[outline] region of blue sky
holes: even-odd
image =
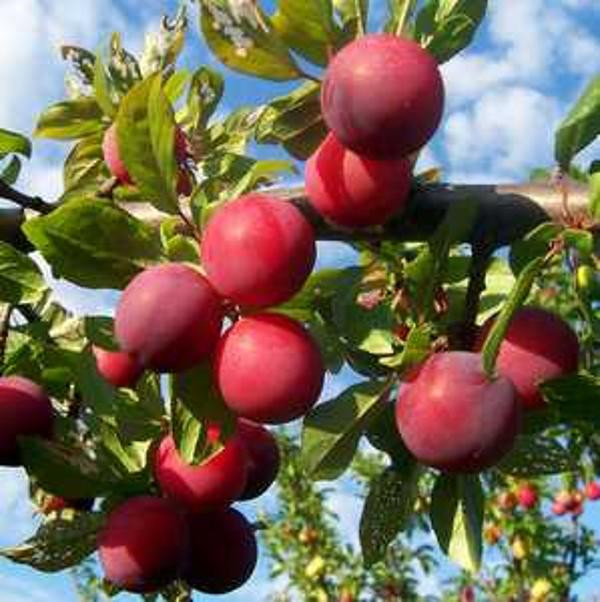
[[[420,167],[441,166],[447,179],[454,182],[514,182],[524,180],[531,168],[551,164],[553,129],[592,74],[600,72],[600,3],[596,0],[493,0],[487,20],[471,49],[443,67],[448,96],[445,119],[431,146],[423,152]],[[158,14],[172,10],[177,3],[171,0],[1,0],[0,5],[0,44],[4,57],[0,64],[0,127],[31,133],[39,111],[49,104],[63,98],[64,65],[58,55],[58,44],[69,43],[94,49],[105,42],[112,31],[121,31],[125,45],[135,52],[142,48],[145,33],[156,28]],[[0,560],[0,599],[4,602],[41,602],[77,600],[68,577],[64,575],[45,576]],[[35,526],[24,477],[18,469],[0,469],[0,545],[13,545],[31,533]],[[36,140],[33,160],[27,165],[21,185],[27,191],[51,200],[61,192],[61,167],[67,145]],[[226,71],[227,79],[223,110],[233,109],[241,104],[257,104],[276,94],[284,93],[294,85],[265,83]],[[55,294],[74,311],[93,313],[112,311],[115,295],[108,293],[91,294],[64,283],[54,282]],[[340,487],[330,501],[349,540],[356,541],[359,507],[348,491]],[[263,561],[251,585],[222,599],[236,601],[260,599],[273,585],[267,579]],[[194,25],[183,61],[191,67],[204,63],[219,67],[200,40]],[[341,245],[323,244],[320,249],[319,265],[335,265],[352,261],[352,255]],[[328,382],[326,397],[346,387],[350,374]],[[600,577],[598,573],[587,578],[578,589],[589,594]],[[385,6],[384,0],[373,0],[375,23],[379,20]],[[594,508],[585,516],[591,524],[600,525],[600,511]],[[584,163],[600,155],[598,143],[580,159]],[[423,591],[435,591],[435,580],[423,580]],[[273,147],[256,149],[261,156],[274,156]],[[262,4],[271,10],[273,0]]]

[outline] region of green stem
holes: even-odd
[[[405,0],[401,10],[396,29],[395,34],[399,36],[405,34],[407,29],[408,22],[414,11],[416,4],[416,0]]]

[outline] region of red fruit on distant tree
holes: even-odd
[[[94,504],[94,498],[65,498],[48,494],[49,495],[45,495],[40,506],[40,511],[44,514],[49,514],[52,512],[59,512],[66,509],[70,509],[84,511],[88,511],[92,509]]]
[[[30,380],[19,376],[0,377],[0,465],[17,466],[21,464],[21,458],[18,437],[35,437],[50,438],[53,432],[54,414],[50,400],[42,388]]]
[[[102,144],[102,148],[104,160],[111,174],[123,185],[134,185],[133,180],[120,156],[117,134],[116,121],[105,132]],[[182,165],[187,158],[187,143],[185,135],[181,129],[177,127],[175,130],[174,143],[174,152],[178,164]],[[180,194],[185,194],[189,187],[189,176],[183,177],[183,170],[178,174],[177,191]]]
[[[187,525],[182,513],[171,501],[162,498],[147,496],[132,497],[111,512],[104,527],[98,537],[98,549],[101,563],[106,579],[117,586],[131,592],[143,593],[155,591],[165,586],[178,576],[178,572],[188,550]]]
[[[115,335],[123,351],[136,355],[141,364],[159,372],[179,372],[189,369],[205,358],[213,351],[220,334],[223,316],[222,301],[206,278],[193,268],[180,263],[165,263],[147,269],[136,276],[125,289],[117,307],[115,319]]]
[[[396,421],[398,429],[408,449],[421,463],[449,472],[469,473],[481,471],[495,464],[512,448],[520,426],[520,412],[513,385],[508,379],[501,377],[493,381],[483,372],[482,357],[478,354],[463,352],[446,352],[433,355],[425,362],[412,382],[400,388],[396,408]]]
[[[587,498],[594,501],[600,499],[600,484],[596,482],[590,482],[586,484],[585,490],[585,494]]]
[[[403,209],[408,199],[411,176],[411,165],[409,160],[403,157],[387,160],[376,160],[362,157],[343,147],[333,134],[329,134],[306,164],[305,179],[305,187],[308,200],[321,215],[332,222],[350,228],[359,228],[380,225]]]
[[[177,451],[173,438],[169,435],[162,440],[154,456],[153,467],[156,480],[163,493],[186,508],[189,512],[198,513],[219,510],[226,507],[240,497],[246,485],[248,460],[245,445],[237,434],[228,439],[222,448],[204,461],[196,465],[188,465]]]
[[[497,500],[497,504],[500,509],[504,511],[511,511],[517,506],[518,502],[517,496],[511,491],[504,491],[498,495]]]
[[[183,578],[192,588],[205,593],[222,594],[232,591],[242,586],[251,576],[256,565],[258,552],[256,538],[251,526],[241,513],[231,508],[218,512],[201,514],[191,517],[189,523],[191,539],[190,551],[184,566]]]
[[[277,200],[264,194],[252,193],[224,205],[210,220],[204,232],[201,250],[202,262],[210,281],[221,295],[243,306],[254,307],[267,307],[285,302],[298,292],[311,272],[316,256],[316,247],[314,231],[309,223],[296,207],[288,202]]]
[[[266,491],[274,481],[279,470],[280,462],[280,451],[274,436],[266,427],[241,418],[237,423],[238,434],[246,447],[248,458],[248,471],[246,485],[239,499],[243,500],[254,499]]]
[[[556,315],[544,309],[532,307],[524,307],[517,311],[513,317],[505,337],[501,345],[496,365],[499,373],[511,380],[515,386],[524,406],[529,409],[544,407],[544,402],[539,387],[541,382],[578,371],[579,344],[576,335],[568,324]],[[482,327],[476,345],[476,349],[481,349],[495,318],[491,317]]]
[[[415,42],[389,34],[372,34],[363,36],[350,43],[337,53],[326,70],[321,93],[321,103],[324,119],[329,127],[344,146],[362,155],[378,158],[389,158],[406,156],[424,146],[433,135],[441,120],[444,102],[444,85],[436,60]]]
[[[526,483],[519,487],[516,494],[520,505],[525,509],[532,509],[537,504],[538,500],[538,494],[537,490],[532,484]]]
[[[565,512],[569,512],[573,510],[582,498],[579,498],[569,491],[564,490],[557,493],[554,498],[554,503],[555,503],[561,506],[565,509]]]
[[[216,381],[227,405],[237,415],[260,423],[281,424],[303,416],[316,403],[322,388],[324,376],[324,366],[320,351],[315,341],[302,324],[286,316],[272,313],[263,313],[244,317],[234,324],[225,334],[219,343],[215,356],[215,369]]]
[[[144,368],[140,363],[135,355],[120,351],[112,351],[104,349],[94,345],[92,351],[95,357],[97,369],[100,375],[107,381],[116,387],[133,387],[142,373]]]

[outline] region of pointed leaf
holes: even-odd
[[[0,240],[0,300],[11,304],[34,303],[40,300],[47,290],[43,277],[36,263],[28,256],[18,251],[12,246]]]
[[[38,137],[61,140],[78,139],[102,130],[104,126],[102,120],[103,112],[95,100],[86,96],[75,100],[60,102],[46,109],[39,118],[34,135]]]
[[[31,157],[31,143],[28,138],[21,134],[0,128],[0,155],[3,155],[11,153],[17,153],[29,158]]]

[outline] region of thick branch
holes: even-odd
[[[302,188],[290,189],[271,189],[268,194],[288,200],[296,205],[314,226],[319,240],[351,241],[356,240],[387,240],[422,241],[427,239],[441,222],[451,204],[465,198],[472,198],[479,208],[478,217],[471,231],[463,242],[497,248],[520,239],[533,228],[546,221],[560,221],[562,217],[562,199],[560,191],[549,184],[501,185],[431,185],[414,190],[407,210],[383,227],[364,231],[348,231],[325,222],[308,203]],[[165,216],[150,205],[142,203],[128,203],[123,207],[145,222],[158,225]],[[577,215],[586,213],[588,192],[586,186],[574,185],[570,190],[569,205],[572,213]]]
[[[13,188],[1,179],[0,180],[0,198],[6,199],[16,204],[24,209],[30,209],[43,214],[50,213],[53,209],[53,205],[49,204],[39,197],[34,197],[21,193]]]

